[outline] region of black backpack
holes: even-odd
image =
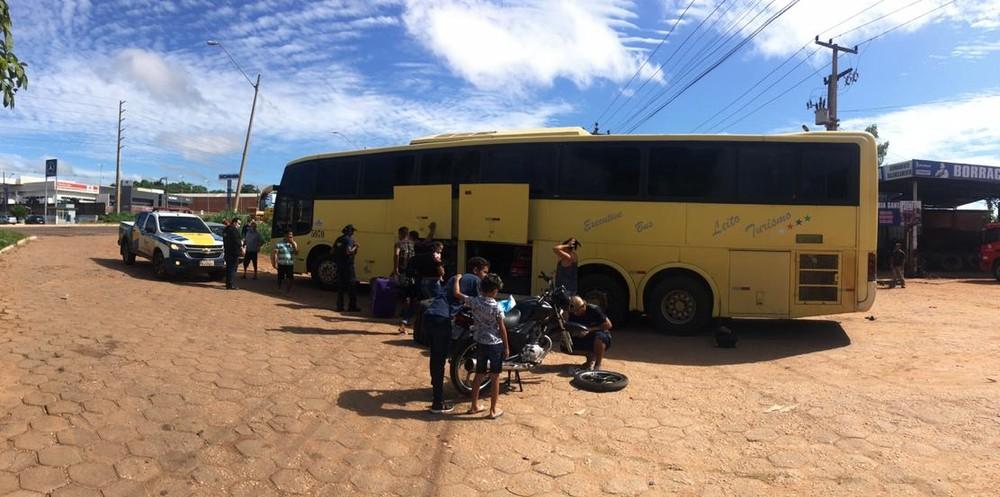
[[[336,239],[334,243],[333,250],[333,255],[336,260],[340,260],[344,261],[349,259],[348,252],[348,244],[345,236],[341,236]]]

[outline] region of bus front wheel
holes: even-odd
[[[316,264],[312,272],[312,279],[322,288],[328,290],[332,290],[336,288],[337,273],[337,269],[332,255],[325,255]]]
[[[701,283],[689,277],[681,276],[672,276],[666,278],[658,283],[651,293],[646,304],[646,312],[659,330],[670,334],[683,335],[692,335],[701,331],[709,322],[711,318],[711,302],[709,294]]]
[[[592,272],[580,275],[578,287],[578,295],[588,303],[597,305],[611,320],[614,326],[618,326],[626,320],[628,312],[628,301],[627,290],[614,278],[607,274],[600,272]]]

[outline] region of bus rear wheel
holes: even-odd
[[[311,273],[314,281],[322,288],[328,290],[332,290],[336,288],[337,276],[337,268],[332,255],[325,255],[316,264]]]
[[[711,300],[709,294],[701,283],[689,277],[683,276],[670,276],[659,282],[649,295],[645,306],[646,312],[657,328],[665,333],[679,335],[692,335],[702,331],[711,319]]]

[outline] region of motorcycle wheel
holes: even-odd
[[[578,388],[589,391],[596,392],[611,392],[623,389],[628,385],[629,381],[628,377],[621,373],[611,371],[597,370],[585,370],[576,373],[571,383]]]
[[[472,340],[465,340],[455,349],[456,353],[451,357],[450,366],[450,376],[453,387],[463,396],[471,396],[474,381],[476,362],[477,343]],[[491,382],[488,375],[480,387],[480,393],[488,391]]]

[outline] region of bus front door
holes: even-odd
[[[786,252],[746,251],[730,251],[730,290],[729,311],[732,316],[763,316],[778,317],[787,316],[789,312],[790,268],[790,254]]]
[[[527,184],[461,184],[459,188],[458,227],[460,240],[502,243],[525,245],[528,239],[529,188]]]
[[[421,185],[419,186],[395,186],[390,216],[393,232],[397,227],[405,226],[412,230],[418,231],[421,237],[428,237],[430,228],[433,222],[434,228],[433,239],[448,239],[452,237],[452,185]]]

